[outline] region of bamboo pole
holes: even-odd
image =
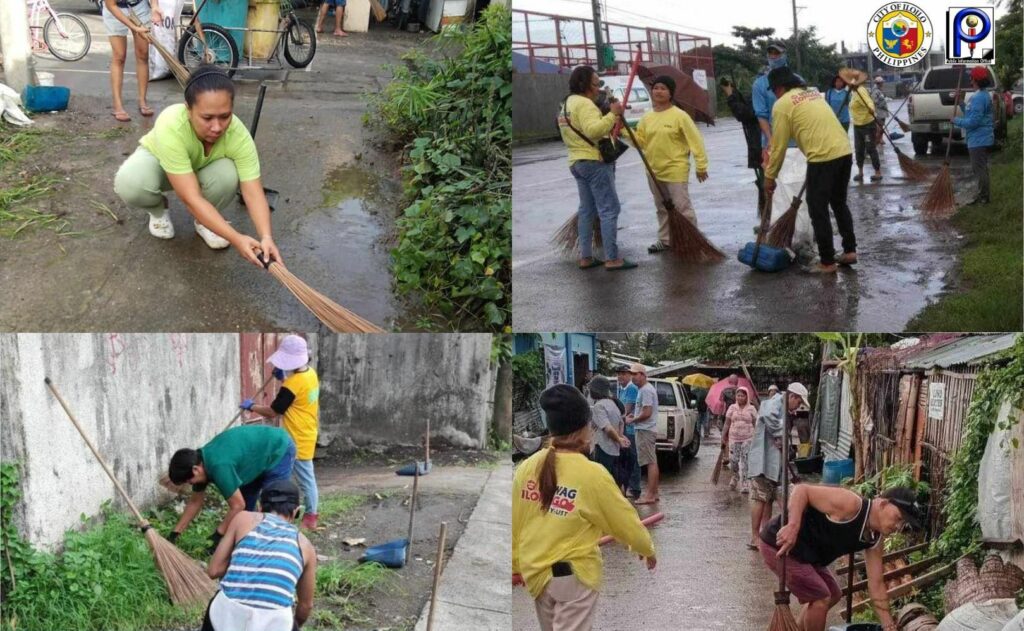
[[[428,614],[427,631],[432,631],[433,627],[433,623],[436,606],[437,594],[444,563],[444,552],[447,526],[446,522],[441,522],[439,536],[436,561],[434,571],[429,612]]]

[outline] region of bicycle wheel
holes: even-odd
[[[289,64],[296,68],[304,68],[310,64],[315,54],[316,48],[316,38],[314,30],[311,26],[301,21],[293,16],[290,24],[284,36],[284,55]]]
[[[67,13],[56,13],[56,19],[52,16],[48,19],[43,28],[43,39],[49,50],[56,58],[68,62],[80,60],[86,55],[91,45],[91,35],[85,23],[77,16]]]
[[[228,31],[217,25],[210,24],[202,26],[205,43],[197,36],[194,26],[190,26],[183,34],[180,39],[177,53],[178,59],[187,69],[192,70],[204,63],[209,63],[220,67],[226,71],[229,77],[233,75],[239,63],[239,55],[235,41]]]

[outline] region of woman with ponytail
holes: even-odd
[[[542,631],[586,631],[591,629],[602,575],[602,563],[598,540],[608,533],[646,560],[647,567],[653,570],[656,562],[652,539],[634,509],[622,495],[612,477],[602,465],[589,459],[592,437],[590,424],[591,408],[578,389],[561,383],[544,391],[540,397],[540,404],[545,413],[551,438],[545,447],[518,466],[513,483],[513,573],[521,576],[533,598]]]

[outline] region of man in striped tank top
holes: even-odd
[[[220,590],[209,603],[201,631],[288,631],[300,627],[308,618],[312,610],[317,561],[315,548],[293,523],[298,515],[300,498],[297,486],[289,480],[277,480],[263,487],[260,497],[262,513],[245,511],[238,513],[232,520],[209,562],[207,573],[212,578],[221,578]]]

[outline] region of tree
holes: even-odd
[[[996,53],[995,72],[1003,89],[1010,89],[1021,77],[1021,69],[1024,64],[1024,47],[1021,42],[1024,38],[1024,28],[1021,23],[1024,19],[1024,7],[1021,0],[1000,0],[999,5],[1007,9],[1007,13],[1003,17],[996,21]]]
[[[760,40],[768,40],[774,35],[775,29],[770,27],[752,28],[741,26],[733,26],[732,29],[733,36],[742,39],[744,43],[742,50],[748,53],[756,53],[762,51],[763,47],[755,46],[755,41]]]

